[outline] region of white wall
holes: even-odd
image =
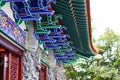
[[[6,2],[4,6],[1,8],[14,22],[15,20],[13,16],[13,11],[12,11],[10,6],[10,2]]]

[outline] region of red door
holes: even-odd
[[[8,63],[8,70],[7,68],[8,74],[8,80],[19,80],[18,76],[19,78],[19,68],[20,70],[19,64],[20,60],[19,62],[20,58],[18,56],[14,55],[11,53],[9,53],[8,60],[9,58]]]
[[[22,76],[21,72],[22,74],[21,67],[22,69],[21,64],[21,57],[16,55],[13,53],[12,53],[7,49],[4,50],[6,51],[1,51],[0,49],[0,80],[22,80],[22,77],[21,74]]]
[[[5,38],[1,35],[0,36],[0,57],[3,53],[2,60],[3,58],[3,63],[0,67],[0,80],[22,80],[22,62],[23,50],[10,42],[10,41]]]
[[[46,77],[46,75],[47,67],[43,64],[41,64],[40,76],[40,80],[46,80],[47,75]]]

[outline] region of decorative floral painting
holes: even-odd
[[[4,33],[15,41],[23,47],[25,47],[26,43],[25,45],[26,37],[26,33],[17,25],[18,24],[14,22],[4,11],[0,10],[0,30],[4,32]]]

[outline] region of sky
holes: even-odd
[[[91,14],[91,20],[92,26],[96,28],[92,35],[97,39],[102,33],[103,35],[103,33],[107,27],[111,28],[112,29],[120,34],[120,0],[90,0]]]

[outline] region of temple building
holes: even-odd
[[[65,72],[64,67],[64,65],[71,64],[74,62],[80,57],[87,59],[97,54],[98,52],[94,47],[92,44],[91,28],[90,9],[89,0],[0,0],[0,80],[66,80],[66,77],[64,73]]]

